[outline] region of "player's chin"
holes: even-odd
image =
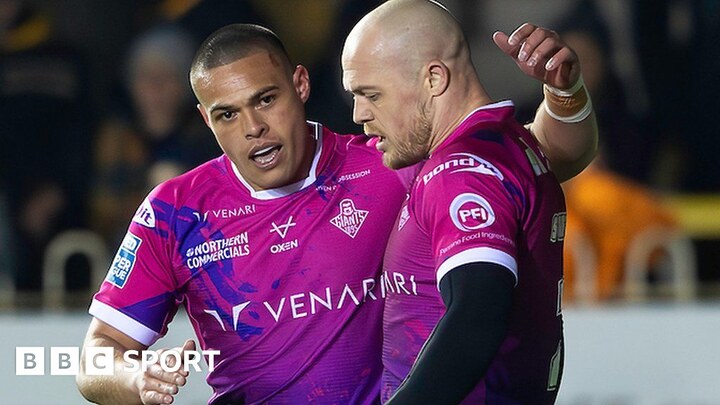
[[[265,173],[261,180],[258,184],[263,190],[280,188],[296,182],[289,174],[287,174],[277,168],[269,172]]]
[[[396,154],[394,154],[390,151],[383,151],[383,164],[387,167],[394,170],[400,169],[408,166],[412,164],[407,162],[403,159],[399,158]]]
[[[389,144],[386,144],[386,149],[383,154],[383,162],[386,167],[395,170],[411,166],[423,160],[425,156],[420,149],[396,148]]]

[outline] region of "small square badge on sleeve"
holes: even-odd
[[[119,288],[123,288],[130,275],[135,263],[138,250],[143,240],[129,232],[128,231],[112,263],[106,278],[107,281]]]

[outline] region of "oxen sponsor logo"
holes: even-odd
[[[283,240],[286,237],[288,230],[291,227],[296,226],[296,224],[293,220],[293,216],[290,216],[287,222],[282,224],[278,225],[273,221],[272,224],[272,228],[270,231],[270,233],[276,232]]]
[[[284,240],[290,228],[296,226],[296,224],[293,220],[293,216],[290,216],[286,223],[282,223],[279,225],[272,221],[272,227],[269,233],[277,233]],[[297,248],[299,244],[297,239],[294,240],[277,244],[270,245],[270,253],[275,254],[291,250]]]

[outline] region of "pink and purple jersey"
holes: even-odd
[[[318,143],[310,175],[303,181],[278,189],[254,191],[224,155],[156,188],[141,205],[115,258],[106,279],[90,306],[90,314],[148,346],[164,334],[178,307],[182,304],[189,315],[202,349],[220,351],[208,381],[214,391],[210,404],[269,403],[367,404],[379,402],[381,366],[381,320],[386,289],[379,278],[384,248],[407,189],[399,175],[383,167],[380,154],[362,136],[340,136],[312,123]]]
[[[388,294],[384,312],[383,383],[383,400],[387,400],[407,375],[423,345],[446,310],[437,287],[441,278],[455,267],[474,262],[488,262],[502,265],[514,274],[516,285],[506,338],[485,376],[464,403],[540,404],[553,403],[560,381],[562,365],[563,330],[560,303],[562,284],[562,255],[565,218],[565,209],[562,191],[532,135],[514,120],[512,102],[502,102],[480,108],[469,115],[423,164],[395,225],[386,251],[383,278]]]

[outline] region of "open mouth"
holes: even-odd
[[[254,161],[256,164],[262,168],[267,168],[271,166],[276,162],[278,154],[282,148],[282,145],[273,145],[260,149],[255,152],[251,154],[250,159]]]

